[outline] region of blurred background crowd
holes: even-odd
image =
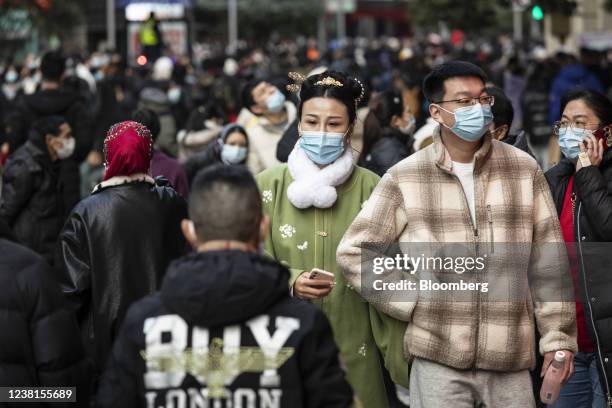
[[[158,114],[161,126],[156,145],[160,151],[180,162],[191,175],[196,164],[186,162],[198,152],[205,152],[227,123],[239,122],[248,132],[262,132],[261,115],[252,113],[243,91],[250,82],[264,81],[282,92],[285,100],[295,103],[295,96],[286,90],[289,70],[305,74],[330,69],[351,73],[365,84],[366,95],[361,102],[360,122],[367,131],[359,131],[354,146],[364,164],[377,141],[387,135],[394,107],[385,102],[385,93],[399,93],[411,128],[402,133],[406,155],[427,145],[434,125],[427,120],[427,103],[420,89],[424,75],[435,65],[455,58],[470,61],[482,67],[511,104],[507,134],[521,137],[545,170],[560,159],[551,124],[559,118],[560,96],[577,85],[610,94],[612,90],[611,54],[612,34],[605,30],[610,2],[595,0],[571,1],[322,1],[274,1],[258,2],[166,0],[162,1],[94,1],[72,2],[56,0],[21,1],[1,0],[0,36],[4,44],[0,52],[0,160],[2,164],[27,138],[27,125],[37,116],[55,113],[67,117],[77,142],[74,158],[80,166],[80,194],[84,197],[100,179],[103,159],[102,141],[110,125],[129,118],[137,108],[148,108]],[[63,94],[51,95],[40,90],[45,78],[40,69],[43,51],[54,50],[64,63],[48,82],[56,81]],[[291,131],[292,114],[280,118],[276,132]],[[250,167],[256,173],[272,163],[251,164],[253,153],[249,151]],[[272,154],[283,160],[282,148]]]

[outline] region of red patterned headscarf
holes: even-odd
[[[143,125],[137,122],[131,121],[125,121],[114,125],[110,128],[104,142],[104,154],[106,171],[104,177],[104,181],[117,176],[130,176],[134,174],[141,173],[147,174],[149,172],[153,149],[153,140],[150,131]]]

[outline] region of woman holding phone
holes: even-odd
[[[557,408],[590,408],[609,406],[612,402],[610,391],[612,375],[612,303],[610,295],[612,291],[612,247],[607,243],[612,242],[612,151],[607,146],[612,143],[612,131],[608,126],[612,125],[612,102],[602,94],[593,91],[581,90],[568,93],[562,100],[562,119],[555,123],[554,130],[558,136],[563,159],[546,173],[559,216],[564,238],[568,245],[568,253],[575,288],[579,351],[574,358],[575,372],[563,389],[558,400],[553,406]]]
[[[389,346],[382,354],[398,356],[388,360],[400,367],[407,379],[408,368],[402,356],[402,333],[389,334],[389,330],[402,324],[385,316],[378,315],[346,282],[336,263],[336,249],[343,235],[378,182],[378,175],[354,165],[353,153],[350,144],[356,116],[356,108],[364,95],[364,88],[358,80],[333,70],[306,78],[290,73],[296,84],[290,85],[290,90],[299,91],[298,124],[299,139],[285,164],[267,170],[257,176],[265,211],[271,218],[271,231],[264,247],[267,254],[287,266],[291,272],[290,286],[294,297],[310,300],[321,308],[330,320],[350,382],[365,407],[389,407],[384,380],[383,364],[374,338],[381,335]],[[370,314],[375,318],[372,324]]]

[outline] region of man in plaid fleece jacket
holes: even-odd
[[[540,334],[539,352],[544,355],[543,374],[558,350],[565,351],[567,358],[563,375],[566,380],[573,371],[573,354],[576,350],[575,307],[572,300],[567,259],[555,208],[543,173],[533,158],[514,147],[492,139],[487,130],[492,118],[489,106],[495,102],[485,91],[486,76],[480,68],[466,62],[454,61],[435,67],[424,81],[424,93],[430,103],[429,113],[440,125],[434,135],[434,143],[397,164],[386,173],[345,235],[337,250],[338,263],[349,283],[379,310],[408,323],[404,340],[405,354],[412,363],[410,376],[411,408],[447,406],[462,407],[485,406],[526,408],[535,404],[528,370],[535,367],[535,324]],[[531,249],[524,258],[498,255],[498,262],[484,272],[483,278],[503,281],[503,291],[511,293],[512,301],[491,301],[482,293],[471,294],[473,301],[461,301],[446,294],[400,301],[391,300],[392,296],[365,288],[368,272],[362,270],[363,243],[376,243],[386,248],[396,243],[470,243],[488,249],[519,244]]]

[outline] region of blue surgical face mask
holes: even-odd
[[[584,129],[574,129],[570,127],[559,128],[559,143],[560,149],[564,156],[570,159],[574,159],[577,158],[580,152],[580,145],[586,136],[592,134],[592,132],[588,130]]]
[[[266,99],[266,107],[269,113],[279,113],[283,109],[284,105],[286,99],[284,94],[280,90],[276,89],[275,92]]]
[[[345,133],[338,133],[314,131],[301,131],[300,146],[314,163],[321,165],[326,165],[331,163],[338,159],[341,156],[345,149],[344,139]]]
[[[239,164],[245,160],[247,153],[248,149],[246,147],[223,144],[221,152],[221,158],[224,163],[228,165],[232,165]]]
[[[488,130],[489,126],[493,119],[493,116],[490,105],[475,104],[471,106],[460,108],[452,112],[445,109],[439,106],[443,110],[455,116],[455,123],[453,127],[449,127],[444,124],[443,125],[451,130],[456,135],[462,139],[469,142],[475,142],[480,140]]]

